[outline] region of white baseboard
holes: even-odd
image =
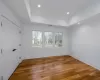
[[[70,57],[71,56],[76,59],[92,67],[98,70],[100,70],[100,68],[92,64],[90,64],[87,62],[83,60],[78,58],[79,57],[73,56],[71,53]]]

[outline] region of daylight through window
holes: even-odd
[[[51,32],[45,32],[44,35],[44,42],[46,47],[53,46],[53,33]]]
[[[38,47],[42,47],[42,32],[38,31],[32,31],[32,44],[33,48],[34,46]]]
[[[55,33],[55,47],[62,47],[62,44],[63,40],[62,42],[63,36],[63,34],[61,33]]]
[[[35,47],[42,47],[43,44],[45,47],[53,47],[53,45],[56,47],[62,47],[63,45],[63,33],[60,32],[56,33],[50,32],[46,32],[42,33],[41,31],[32,31],[32,46]],[[44,37],[43,38],[43,36],[44,36]]]

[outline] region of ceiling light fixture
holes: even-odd
[[[77,23],[80,24],[80,22]]]
[[[71,14],[69,13],[71,12],[67,12],[67,15]]]
[[[39,9],[41,6],[40,4],[37,5]]]

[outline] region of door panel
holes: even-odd
[[[2,35],[3,33],[2,41],[2,45],[3,51],[1,63],[0,66],[1,64],[1,68],[0,69],[2,73],[2,75],[4,78],[4,80],[7,80],[13,72],[19,63],[20,49],[19,43],[20,44],[21,43],[19,31],[20,28],[19,28],[4,18],[2,16],[2,25],[3,23],[2,30]],[[15,51],[13,51],[13,49],[18,49]]]
[[[1,20],[1,16],[0,19],[0,61],[2,57],[1,51],[2,47],[2,31]]]
[[[2,45],[2,36],[3,38],[2,32],[2,28],[1,23],[2,19],[0,15],[0,80],[1,80],[2,72],[2,67],[1,69],[2,65],[1,67],[2,60],[3,58],[1,57],[3,57],[1,53]]]

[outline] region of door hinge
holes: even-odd
[[[21,46],[21,44],[18,45]]]
[[[3,51],[1,48],[1,53],[2,55]]]
[[[19,31],[20,34],[23,32]]]
[[[1,23],[1,28],[2,26],[2,21]]]
[[[1,76],[1,80],[3,80],[3,76]]]

